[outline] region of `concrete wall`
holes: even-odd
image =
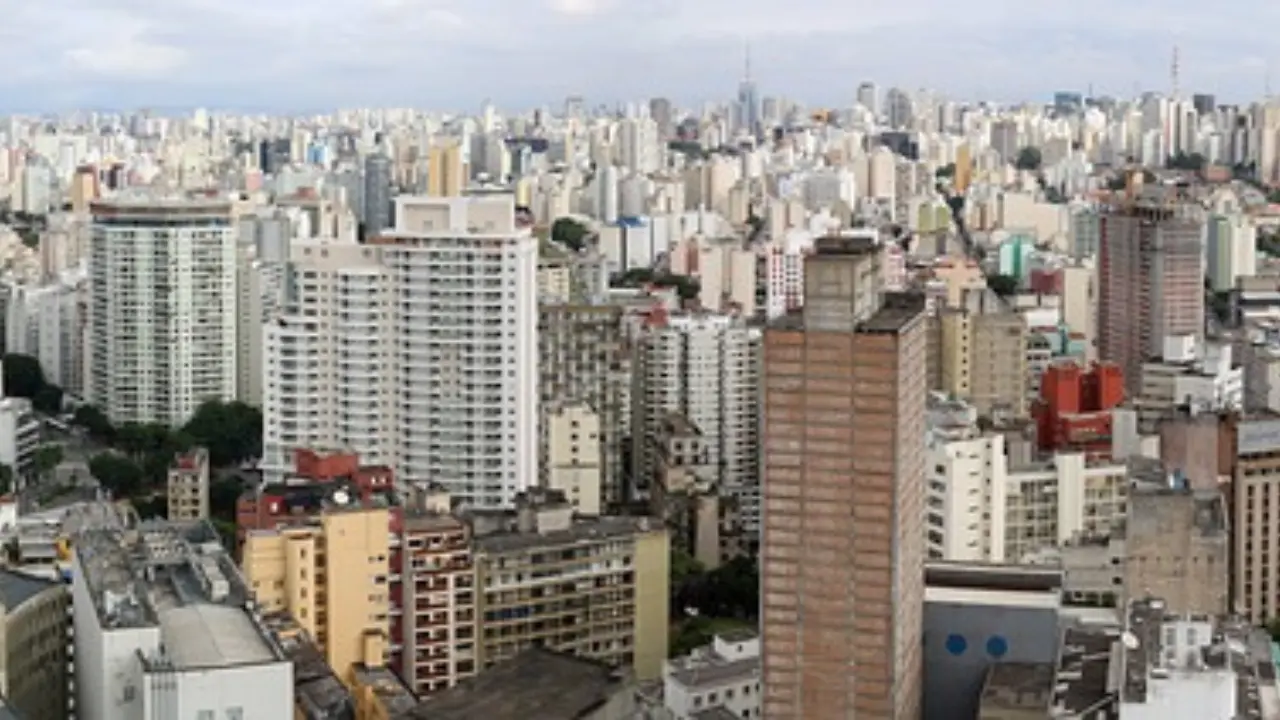
[[[998,661],[1039,662],[1056,662],[1060,636],[1057,610],[1052,608],[1024,608],[991,604],[948,602],[927,602],[924,611],[924,720],[951,720],[976,717],[982,687],[989,664]],[[999,654],[1002,639],[1006,652]]]

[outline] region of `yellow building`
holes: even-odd
[[[389,635],[389,511],[384,508],[355,508],[327,510],[314,525],[248,533],[243,552],[243,574],[264,611],[289,611],[323,651],[330,666],[342,676],[355,663],[383,664]]]
[[[434,145],[430,148],[428,158],[428,184],[427,195],[434,197],[457,197],[462,195],[466,184],[465,170],[461,145],[457,140],[449,140],[439,145]]]
[[[483,668],[514,657],[526,648],[543,647],[620,666],[631,665],[640,680],[660,678],[668,644],[669,537],[660,520],[632,517],[575,518],[562,492],[541,491],[519,496],[513,525],[479,518],[473,523],[476,584],[479,592],[480,658]]]

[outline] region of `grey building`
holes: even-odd
[[[379,234],[384,230],[393,227],[391,177],[391,160],[385,154],[375,153],[368,156],[365,160],[364,189],[364,206],[363,219],[366,237]]]
[[[539,345],[540,405],[544,410],[558,404],[583,402],[599,416],[601,453],[601,499],[606,506],[624,500],[622,449],[629,418],[627,401],[631,379],[631,365],[623,337],[623,309],[617,306],[595,305],[541,305],[539,309],[538,341]],[[545,433],[547,422],[543,417],[539,431]],[[545,437],[539,446],[546,448]]]

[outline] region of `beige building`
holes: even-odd
[[[583,403],[597,414],[599,431],[601,502],[605,504],[621,501],[625,497],[621,453],[622,438],[628,435],[631,376],[630,355],[625,346],[622,327],[623,310],[617,306],[595,305],[543,305],[539,306],[538,338],[540,407],[543,411],[541,427],[545,430],[551,426],[545,410],[560,405]],[[545,448],[548,441],[544,434],[540,441]]]
[[[824,237],[806,263],[804,312],[783,318],[769,328],[765,337],[764,522],[761,553],[764,698],[761,715],[772,720],[836,720],[850,717],[913,720],[921,713],[925,532],[926,341],[924,296],[882,293],[881,249],[870,241]]]
[[[186,453],[177,456],[169,470],[167,481],[167,494],[168,520],[200,520],[209,518],[209,463],[208,452],[205,448],[197,447]]]
[[[639,679],[660,678],[668,646],[669,539],[666,530],[655,519],[631,517],[574,518],[572,508],[559,493],[536,491],[519,497],[515,513],[479,513],[472,517],[480,631],[479,654],[481,668],[515,657],[528,648],[541,647],[597,660],[616,666],[631,666]]]
[[[1001,308],[995,295],[985,288],[979,291],[962,292],[962,305],[942,309],[940,314],[939,375],[942,391],[953,397],[971,402],[981,415],[1014,418],[1024,417],[1027,412],[1027,377],[1028,331],[1021,316]]]
[[[544,487],[563,492],[578,514],[592,516],[601,515],[602,501],[602,456],[600,438],[600,417],[585,403],[545,408],[545,454],[542,465],[545,477]]]
[[[466,171],[461,146],[458,141],[450,139],[430,148],[428,158],[427,195],[433,197],[457,197],[463,195],[466,185]]]
[[[0,669],[0,697],[25,720],[61,720],[67,717],[70,709],[68,667],[71,660],[69,653],[70,596],[65,583],[40,578],[9,570],[0,570],[0,600],[3,604],[3,665]]]
[[[324,513],[314,525],[268,531],[252,531],[247,535],[242,557],[243,572],[253,594],[266,612],[288,610],[323,650],[331,667],[342,676],[354,663],[383,664],[389,629],[389,512],[384,508],[334,508]]]
[[[1275,553],[1280,552],[1280,522],[1275,521],[1280,509],[1280,418],[1270,415],[1240,420],[1235,436],[1237,461],[1234,469],[1232,527],[1233,547],[1232,588],[1233,610],[1246,616],[1256,624],[1280,616],[1280,572],[1276,571]]]
[[[714,479],[714,470],[709,465],[704,438],[698,428],[678,413],[669,413],[651,439],[655,458],[654,476],[650,485],[650,508],[653,515],[662,519],[671,534],[671,547],[688,553],[707,569],[713,569],[746,551],[746,541],[741,514],[735,497],[722,491]]]

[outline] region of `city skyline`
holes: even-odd
[[[507,107],[554,104],[571,94],[604,104],[661,94],[682,102],[731,98],[742,73],[742,45],[750,41],[760,93],[822,104],[850,103],[858,83],[871,78],[884,86],[928,87],[959,99],[1045,100],[1059,88],[1127,96],[1136,89],[1169,91],[1172,47],[1181,48],[1181,86],[1186,93],[1201,90],[1242,101],[1263,95],[1271,62],[1263,29],[1280,17],[1280,8],[1260,5],[1239,25],[1238,14],[1211,13],[1184,3],[1140,3],[1119,7],[1086,0],[1055,8],[1051,18],[1021,16],[1011,0],[986,0],[961,6],[916,0],[855,12],[830,0],[797,0],[782,8],[754,0],[730,6],[725,0],[680,4],[670,0],[638,6],[615,0],[552,0],[517,4],[507,0],[379,0],[373,3],[330,0],[302,7],[294,3],[254,4],[244,0],[112,0],[98,3],[71,0],[57,4],[25,4],[6,10],[5,27],[0,28],[0,63],[10,69],[0,81],[0,112],[60,111],[84,107],[219,107],[284,112],[367,105],[470,109],[488,97]],[[903,38],[911,38],[912,56],[902,56]]]

